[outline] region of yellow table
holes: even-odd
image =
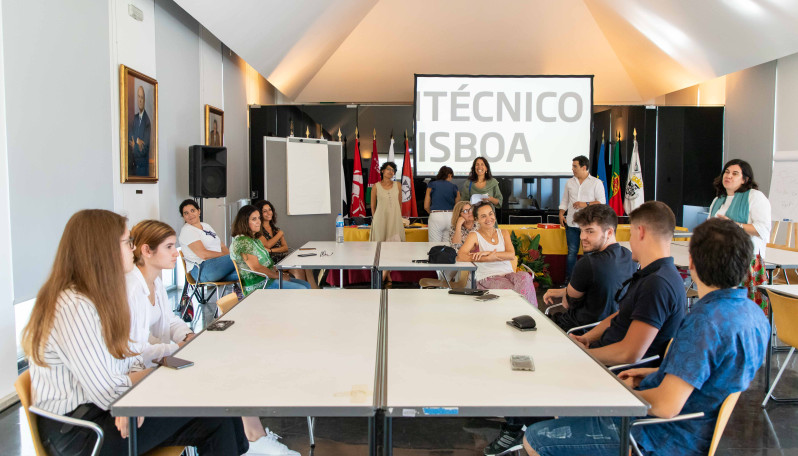
[[[567,255],[567,248],[565,232],[565,228],[542,229],[535,226],[521,225],[499,225],[499,228],[514,231],[516,235],[527,234],[533,238],[540,233],[540,243],[543,255]],[[344,237],[345,241],[369,241],[370,229],[366,228],[361,229],[354,227],[344,227]],[[406,241],[411,242],[428,242],[428,232],[426,227],[420,228],[405,228]],[[617,228],[616,237],[617,241],[629,241],[630,237],[630,224],[619,224]],[[687,231],[687,229],[682,227],[676,227],[677,231]]]

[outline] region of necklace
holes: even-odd
[[[483,237],[488,237],[490,238],[490,242],[494,244],[498,242],[497,233],[498,230],[494,228],[492,234],[491,232],[490,236],[485,236]],[[488,233],[484,233],[482,234],[486,234]]]

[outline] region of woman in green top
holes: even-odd
[[[278,281],[280,272],[274,268],[274,262],[260,241],[256,239],[261,230],[261,213],[255,206],[247,205],[240,209],[234,221],[232,229],[233,240],[230,249],[230,256],[240,272],[239,276],[245,297],[256,289],[264,288],[275,289],[280,285]],[[310,289],[310,284],[302,280],[292,278],[288,273],[283,273],[283,289]]]
[[[487,201],[497,207],[501,207],[503,199],[498,182],[491,174],[490,167],[486,159],[482,157],[478,157],[473,161],[469,177],[463,184],[460,191],[461,197],[461,201],[468,201],[472,204],[476,204],[482,200]]]

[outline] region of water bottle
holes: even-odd
[[[336,218],[336,243],[344,243],[344,220],[340,212]]]

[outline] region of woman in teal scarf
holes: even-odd
[[[754,255],[748,277],[744,284],[749,290],[749,297],[759,305],[767,312],[767,304],[763,302],[762,296],[756,287],[767,281],[763,264],[767,242],[770,236],[771,226],[771,206],[766,196],[758,190],[758,186],[753,177],[753,172],[750,164],[743,160],[733,159],[726,163],[720,176],[715,179],[713,184],[716,190],[716,196],[710,207],[710,217],[716,217],[729,219],[737,223],[746,233],[750,235],[754,246]]]

